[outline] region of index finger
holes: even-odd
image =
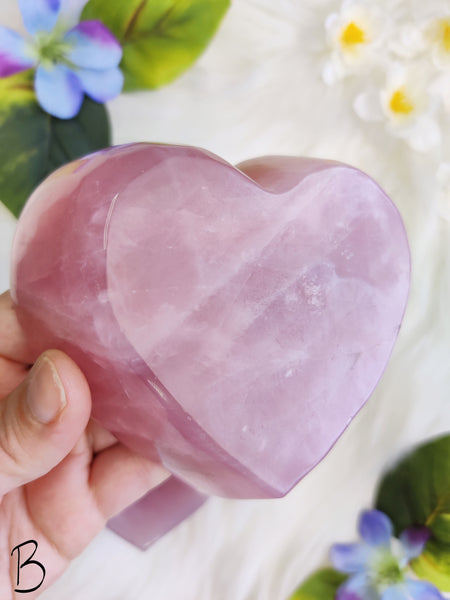
[[[10,293],[8,291],[0,295],[0,358],[26,365],[32,364],[36,358],[33,353],[28,342],[25,332],[18,319]]]

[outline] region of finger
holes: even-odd
[[[90,445],[94,454],[96,454],[113,445],[118,443],[117,438],[110,432],[102,426],[97,422],[92,419],[89,422],[87,429],[87,434]]]
[[[89,421],[83,434],[72,449],[68,457],[84,455],[89,457],[88,463],[91,463],[95,455],[112,446],[118,443],[117,438],[110,432],[101,426],[91,418]]]
[[[51,350],[44,353],[36,363],[24,381],[6,398],[0,404],[0,495],[40,477],[51,470],[68,454],[82,434],[88,422],[91,408],[90,392],[84,376],[77,366],[67,355],[57,350]]]
[[[136,454],[121,444],[116,444],[96,456],[91,468],[90,486],[98,507],[107,520],[118,513],[164,481],[171,475],[162,466]]]
[[[27,375],[29,371],[29,366],[0,356],[0,399],[2,399],[13,391],[23,380]]]
[[[44,477],[27,484],[28,507],[35,523],[48,538],[61,555],[70,560],[76,557],[103,528],[109,518],[137,500],[165,479],[168,475],[162,467],[134,454],[118,443],[101,452],[94,459],[86,430],[67,457]],[[73,523],[81,525],[74,528]]]
[[[16,362],[27,364],[33,363],[35,358],[29,345],[24,331],[19,322],[9,291],[0,295],[0,356]]]

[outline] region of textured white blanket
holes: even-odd
[[[237,501],[212,498],[195,515],[143,553],[105,529],[59,581],[41,597],[46,600],[283,600],[307,574],[324,563],[331,542],[352,540],[359,510],[370,507],[380,474],[411,445],[450,429],[450,93],[450,52],[432,35],[434,27],[448,12],[447,0],[379,0],[375,2],[326,0],[235,0],[217,36],[197,64],[175,83],[157,92],[123,95],[110,104],[115,142],[153,141],[203,146],[233,163],[262,154],[287,154],[326,157],[350,163],[372,175],[393,199],[405,221],[412,252],[412,289],[405,319],[392,359],[375,393],[324,461],[284,499],[269,501]],[[0,211],[0,288],[7,289],[9,252],[15,222],[4,209]],[[349,18],[365,31],[360,55],[351,54],[351,41],[341,34]],[[14,0],[1,0],[0,23],[15,27],[21,20]]]

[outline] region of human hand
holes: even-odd
[[[10,600],[24,597],[14,589],[28,590],[38,585],[44,573],[38,562],[46,569],[42,585],[27,594],[27,600],[37,598],[64,570],[72,559],[78,555],[104,526],[107,520],[164,480],[169,475],[161,466],[133,453],[117,441],[115,437],[91,419],[91,398],[87,382],[77,365],[63,352],[56,350],[46,351],[29,370],[33,358],[7,292],[0,297],[0,600]],[[23,565],[36,548],[33,544],[16,547],[30,540],[36,540],[38,547],[29,564]],[[18,572],[18,552],[22,566]],[[20,584],[16,581],[19,572]]]

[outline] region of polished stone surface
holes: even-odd
[[[325,455],[373,391],[387,363],[401,323],[409,288],[409,250],[401,218],[391,201],[370,177],[351,167],[330,161],[283,157],[255,159],[235,168],[209,153],[195,148],[145,144],[134,144],[103,151],[66,166],[48,178],[34,193],[20,220],[13,251],[12,292],[37,353],[50,346],[66,350],[84,369],[93,393],[93,416],[129,447],[164,464],[177,478],[201,493],[243,498],[254,497],[269,498],[285,495]]]

